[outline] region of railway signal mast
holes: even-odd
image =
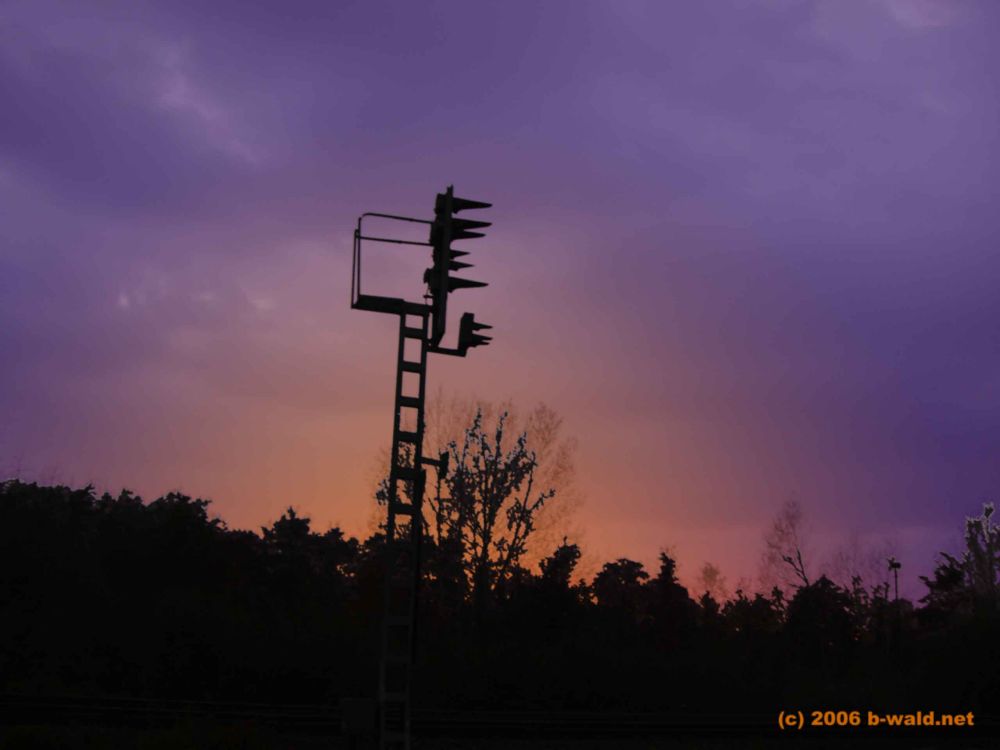
[[[426,465],[434,466],[439,478],[447,473],[447,453],[433,459],[422,456],[427,356],[433,353],[464,357],[470,348],[488,344],[491,338],[477,332],[492,327],[476,322],[471,312],[462,315],[455,349],[440,346],[447,329],[447,306],[449,294],[459,289],[484,287],[488,284],[452,275],[472,265],[456,259],[469,255],[469,251],[452,248],[454,242],[483,237],[482,231],[491,223],[455,216],[464,211],[490,208],[492,204],[456,197],[452,185],[436,197],[433,220],[370,212],[359,217],[354,235],[351,294],[351,308],[399,316],[399,332],[387,516],[385,531],[385,568],[378,704],[379,747],[383,750],[410,750],[410,690],[415,647],[416,604],[419,592],[423,494],[426,482]],[[423,277],[429,291],[422,302],[361,293],[361,262],[365,243],[386,243],[432,247],[432,267],[426,270]],[[428,242],[367,235],[362,230],[365,218],[430,225]],[[419,341],[419,358],[407,360],[407,341]]]

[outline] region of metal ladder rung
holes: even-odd
[[[408,338],[423,339],[424,337],[424,332],[422,328],[404,327],[403,330],[403,336]]]
[[[419,397],[407,396],[400,396],[399,403],[400,401],[400,406],[404,407],[415,408],[419,409],[421,406],[421,400]]]
[[[409,372],[420,373],[422,370],[421,363],[417,362],[401,361],[400,364],[400,368],[404,371]]]
[[[420,471],[413,467],[403,466],[396,466],[395,469],[397,477],[405,481],[417,481],[420,475]]]
[[[409,503],[396,502],[391,505],[392,512],[396,515],[405,515],[412,516],[416,513],[414,506]]]
[[[383,739],[390,739],[390,735],[398,735],[405,738],[405,728],[407,721],[407,695],[402,693],[383,691],[382,695],[383,705],[383,713],[381,719],[381,723],[384,735]]]
[[[413,432],[400,430],[398,434],[398,440],[402,442],[406,442],[416,444],[419,442],[419,435],[417,432]]]

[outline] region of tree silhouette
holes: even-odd
[[[994,505],[986,502],[980,515],[966,519],[965,534],[965,549],[960,557],[942,552],[932,577],[920,576],[929,591],[920,601],[926,604],[922,617],[939,622],[957,618],[975,612],[988,615],[998,609],[998,587],[1000,583],[1000,529],[993,523]]]
[[[799,585],[788,600],[777,586],[769,595],[739,591],[721,604],[707,591],[696,604],[678,579],[676,560],[663,552],[654,576],[638,561],[623,557],[606,563],[588,584],[574,579],[582,550],[565,538],[532,571],[498,541],[526,533],[506,509],[545,494],[529,491],[532,455],[514,440],[498,452],[495,433],[485,438],[473,423],[465,461],[466,500],[482,499],[481,481],[505,501],[493,515],[488,618],[470,592],[477,569],[457,524],[458,513],[484,512],[472,502],[446,507],[453,535],[429,536],[420,616],[420,701],[427,708],[682,711],[769,713],[792,694],[820,705],[912,706],[924,701],[987,713],[1000,709],[1000,649],[996,642],[996,533],[989,506],[967,524],[962,554],[943,554],[918,608],[893,600],[884,581],[869,585],[857,574],[846,588],[823,576]],[[174,492],[147,503],[129,491],[97,497],[91,487],[77,489],[0,482],[0,691],[8,695],[71,695],[322,704],[371,694],[379,649],[383,548],[379,532],[360,542],[336,528],[317,534],[307,518],[291,508],[257,532],[231,529],[210,513],[210,502]]]
[[[429,401],[426,413],[425,451],[433,457],[448,451],[450,443],[462,444],[467,429],[479,412],[482,416],[483,429],[489,431],[501,416],[505,415],[504,448],[509,448],[518,435],[525,433],[527,450],[535,454],[536,464],[534,475],[536,486],[553,489],[560,500],[556,503],[547,503],[534,514],[532,540],[521,559],[528,564],[536,563],[565,536],[575,536],[577,532],[573,524],[574,515],[583,503],[583,493],[577,482],[576,460],[577,440],[566,435],[562,417],[548,405],[541,403],[529,409],[520,408],[510,401],[496,403],[457,395],[447,396],[441,390]],[[387,455],[382,462],[384,474],[389,461]]]
[[[965,570],[967,583],[980,607],[993,609],[997,607],[998,584],[1000,577],[1000,529],[993,522],[994,507],[992,503],[986,503],[980,516],[967,519],[965,536],[966,548],[963,558],[963,566]]]
[[[599,606],[619,610],[637,617],[643,610],[643,583],[650,578],[642,563],[625,558],[621,558],[613,562],[607,562],[596,575],[593,582],[593,591]]]
[[[705,562],[699,575],[698,583],[704,593],[709,594],[712,599],[718,603],[726,600],[730,597],[726,584],[726,578],[722,574],[719,568],[710,562]]]
[[[548,587],[559,590],[569,589],[572,575],[581,556],[579,545],[568,543],[565,537],[562,543],[551,555],[540,562],[541,582]]]
[[[800,655],[810,661],[823,660],[834,660],[840,656],[842,651],[852,643],[855,635],[854,624],[851,614],[851,601],[848,594],[825,576],[821,576],[817,581],[799,588],[787,607],[786,626],[792,644],[798,647]]]
[[[924,619],[941,623],[964,616],[972,611],[973,600],[969,589],[966,584],[966,574],[963,562],[951,554],[942,552],[939,556],[938,562],[931,577],[919,576],[929,591],[919,600],[926,605],[922,613]]]
[[[486,605],[490,593],[509,578],[518,566],[534,527],[534,516],[555,493],[552,489],[537,491],[535,485],[536,455],[526,448],[526,434],[522,433],[508,451],[502,447],[507,414],[501,414],[492,436],[483,429],[482,413],[478,412],[467,429],[461,446],[454,442],[449,445],[449,471],[445,479],[448,495],[431,500],[431,510],[438,530],[438,539],[462,549],[464,566],[478,611]]]
[[[783,625],[785,610],[785,603],[781,590],[775,587],[770,598],[758,592],[749,598],[742,589],[738,589],[732,599],[726,602],[722,609],[723,617],[727,627],[734,633],[739,634],[743,637],[777,633]]]
[[[803,555],[804,540],[803,517],[801,506],[794,499],[784,502],[764,537],[764,545],[759,568],[759,577],[761,585],[766,589],[780,586],[787,595],[792,588],[810,584]]]
[[[663,645],[673,647],[692,633],[698,618],[698,607],[690,597],[687,589],[679,583],[676,574],[676,562],[665,552],[661,552],[659,556],[660,567],[657,575],[647,583],[651,620],[655,633]]]

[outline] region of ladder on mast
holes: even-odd
[[[399,313],[400,320],[387,517],[385,532],[385,577],[379,686],[379,736],[381,750],[409,750],[411,703],[410,689],[414,658],[416,605],[420,574],[423,499],[426,477],[422,452],[428,336],[429,307],[420,314]],[[420,354],[418,361],[406,360],[407,341],[420,341]],[[409,326],[407,318],[419,318],[419,326]],[[400,517],[408,518],[408,522],[401,522]]]

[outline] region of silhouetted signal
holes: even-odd
[[[476,230],[491,226],[490,222],[459,218],[453,215],[464,210],[490,208],[491,204],[453,196],[453,186],[449,186],[445,192],[437,195],[435,203],[435,218],[430,229],[430,242],[432,249],[433,266],[424,273],[424,280],[430,289],[433,319],[430,340],[431,345],[436,347],[443,338],[447,323],[447,296],[456,289],[485,287],[487,283],[451,276],[451,272],[473,267],[456,259],[470,254],[466,251],[452,249],[451,244],[459,240],[480,238],[486,235]]]
[[[446,330],[448,294],[457,289],[484,287],[488,284],[451,275],[472,265],[458,259],[470,253],[453,248],[451,243],[485,236],[479,230],[492,225],[488,222],[459,218],[454,214],[466,210],[490,208],[492,204],[455,197],[452,185],[436,197],[434,220],[368,211],[359,217],[354,234],[351,292],[351,307],[399,316],[394,416],[386,522],[384,528],[384,587],[381,648],[380,654],[377,722],[379,747],[385,750],[410,750],[413,657],[416,646],[415,618],[421,578],[421,548],[423,505],[426,476],[424,465],[436,466],[438,483],[448,474],[448,453],[434,459],[423,457],[424,415],[428,354],[465,356],[469,348],[487,344],[492,339],[477,332],[492,327],[475,321],[472,312],[461,316],[457,348],[444,348],[439,345]],[[423,273],[432,301],[413,302],[404,299],[362,293],[361,264],[362,248],[364,242],[404,245],[431,246],[433,266]],[[384,220],[431,225],[427,243],[395,237],[365,235],[362,228],[363,219],[376,217]],[[419,357],[406,344],[416,340],[420,342]],[[397,516],[407,517],[410,521],[401,525]],[[404,374],[417,375],[404,380]]]
[[[476,331],[486,329],[492,329],[490,325],[475,322],[473,313],[469,312],[463,314],[460,323],[458,342],[458,350],[463,357],[469,348],[488,344],[492,339],[492,337],[478,334]]]

